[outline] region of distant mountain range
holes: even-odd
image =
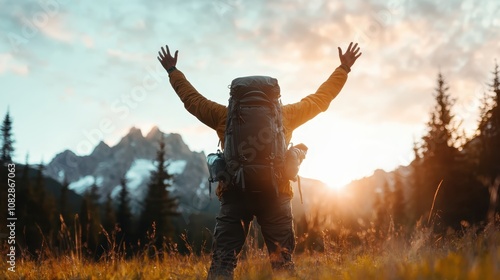
[[[181,212],[188,214],[198,211],[206,211],[207,208],[215,205],[216,200],[210,201],[208,191],[208,170],[206,165],[204,152],[192,152],[184,142],[179,134],[165,134],[155,126],[144,137],[140,129],[133,127],[115,146],[109,147],[105,142],[100,142],[89,156],[77,156],[71,150],[66,150],[59,154],[46,166],[45,174],[61,182],[66,178],[70,183],[69,188],[79,194],[84,194],[95,183],[98,187],[102,203],[110,193],[112,198],[116,198],[121,188],[119,179],[125,177],[128,181],[127,185],[130,193],[132,211],[137,214],[141,209],[141,202],[146,193],[151,171],[155,169],[155,160],[161,137],[164,136],[166,155],[168,165],[167,170],[174,175],[174,182],[170,193],[179,199]]]
[[[166,146],[166,158],[169,164],[167,170],[174,175],[174,182],[170,193],[179,199],[179,212],[186,217],[193,213],[206,212],[216,213],[218,208],[218,201],[212,189],[211,198],[208,192],[208,171],[204,152],[192,152],[182,139],[181,135],[173,133],[167,134],[154,127],[144,137],[140,129],[133,127],[115,146],[109,147],[104,141],[98,144],[90,155],[79,156],[70,150],[66,150],[55,156],[45,169],[44,174],[60,182],[66,178],[70,183],[69,188],[78,194],[83,195],[95,183],[99,188],[100,202],[104,202],[108,195],[115,199],[121,189],[120,178],[125,177],[128,181],[132,211],[137,214],[141,209],[141,203],[146,193],[151,171],[155,169],[155,161],[160,139],[163,135]],[[301,216],[312,206],[325,198],[326,193],[333,194],[325,184],[317,180],[302,177],[301,181],[304,204],[301,203],[297,184],[293,184],[295,195],[293,202],[295,215]],[[391,174],[382,170],[376,170],[373,175],[353,182],[343,192],[357,192],[358,200],[365,201],[362,212],[369,212],[374,199],[373,194],[382,188],[385,181],[390,180]],[[409,173],[408,168],[403,168],[404,172]]]

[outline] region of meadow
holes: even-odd
[[[375,229],[359,233],[361,243],[353,244],[347,238],[324,233],[322,239],[323,249],[319,251],[305,250],[294,255],[296,266],[296,273],[292,275],[283,273],[272,273],[265,248],[259,248],[251,237],[247,241],[247,246],[241,255],[235,274],[235,279],[476,279],[481,280],[500,279],[500,225],[498,221],[482,228],[466,225],[460,230],[437,234],[430,228],[418,227],[408,236],[395,232],[390,233],[383,238],[376,238]],[[205,279],[210,263],[210,254],[182,254],[177,251],[175,246],[166,246],[161,250],[153,249],[154,254],[144,252],[128,258],[119,250],[110,250],[97,261],[91,260],[82,256],[81,248],[77,246],[62,254],[56,254],[52,249],[47,247],[38,259],[25,255],[17,258],[15,272],[8,271],[6,262],[1,263],[2,279]],[[5,245],[1,255],[6,256]],[[161,251],[169,252],[164,254],[158,254]]]

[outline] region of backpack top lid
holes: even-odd
[[[280,88],[277,79],[267,76],[248,76],[244,77],[240,77],[233,80],[230,87],[230,96],[238,96],[242,95],[251,91],[259,91],[263,92],[270,97],[277,99],[280,98]]]

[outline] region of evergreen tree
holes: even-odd
[[[422,203],[421,208],[425,211],[430,211],[434,195],[439,184],[443,179],[443,184],[441,190],[452,188],[451,183],[452,174],[451,173],[451,167],[454,163],[454,159],[458,151],[455,147],[455,143],[453,137],[454,128],[453,123],[454,117],[451,110],[454,103],[449,92],[449,88],[446,84],[443,76],[439,72],[437,82],[438,85],[436,89],[435,96],[436,104],[431,114],[430,120],[427,124],[427,133],[423,138],[422,150],[421,173],[417,175],[422,178],[420,188]],[[442,190],[438,197],[436,208],[441,211],[443,207],[442,203],[444,200]],[[420,212],[419,215],[427,214]]]
[[[406,224],[407,215],[406,214],[406,206],[404,192],[404,186],[402,180],[401,175],[398,171],[394,171],[394,189],[392,195],[392,214],[395,226],[398,228]]]
[[[496,176],[500,176],[500,71],[497,63],[493,72],[492,71],[493,77],[492,82],[489,86],[491,91],[486,97],[485,103],[483,106],[483,111],[478,130],[483,148],[480,155],[480,169],[485,177],[486,176],[493,182]]]
[[[99,237],[100,227],[101,226],[100,219],[100,215],[98,201],[99,196],[98,191],[98,187],[95,180],[89,191],[86,192],[82,201],[79,217],[80,217],[80,223],[82,235],[81,237],[83,246],[87,248],[88,252],[86,252],[90,255],[98,256]]]
[[[454,102],[449,92],[449,88],[446,84],[444,78],[440,72],[438,75],[438,86],[435,94],[436,104],[433,111],[431,113],[431,117],[428,123],[428,132],[426,136],[424,136],[423,154],[424,158],[428,159],[432,158],[444,162],[452,162],[456,149],[456,145],[457,141],[456,136],[457,130],[456,123],[454,120],[455,117],[452,113],[452,109]]]
[[[61,191],[59,203],[60,209],[59,208],[59,213],[63,219],[66,225],[71,225],[69,209],[68,208],[68,200],[69,184],[68,180],[66,176],[64,176]]]
[[[423,207],[429,211],[436,193],[436,198],[432,215],[437,213],[440,218],[437,229],[445,229],[449,226],[459,228],[461,219],[471,222],[476,222],[481,215],[481,208],[476,206],[483,203],[481,192],[477,187],[477,181],[470,171],[470,166],[462,149],[458,123],[452,113],[452,108],[454,104],[443,76],[439,74],[435,97],[436,103],[428,125],[428,133],[423,138],[423,144],[420,174],[416,174],[422,178],[421,187]],[[438,194],[437,189],[442,180]]]
[[[486,187],[493,188],[493,189],[489,191],[494,191],[495,185],[495,180],[500,180],[500,71],[498,63],[495,63],[494,71],[492,73],[493,76],[491,85],[489,83],[490,92],[486,94],[482,108],[481,117],[478,129],[479,139],[481,144],[479,155],[478,173],[482,178]],[[498,202],[496,207],[492,206],[498,211],[500,211],[500,205]],[[500,189],[497,189],[497,198],[500,194]]]
[[[26,211],[27,215],[23,218],[22,227],[23,237],[26,242],[25,246],[33,255],[38,256],[44,251],[40,251],[43,241],[50,242],[54,241],[57,230],[55,201],[53,196],[46,191],[45,180],[43,173],[44,166],[42,162],[38,167],[33,183],[30,179],[28,174],[29,170],[28,164],[24,169],[23,180],[29,180],[26,193]]]
[[[12,121],[10,117],[9,110],[7,113],[2,124],[0,128],[2,136],[0,142],[1,146],[0,163],[0,179],[2,182],[2,184],[6,184],[8,180],[8,175],[7,164],[11,162],[14,150],[13,145],[14,141],[12,137]],[[7,218],[7,187],[0,187],[0,199],[1,197],[0,206],[1,207],[0,214],[0,226],[5,229]]]
[[[431,114],[430,120],[428,123],[428,133],[423,139],[423,164],[422,173],[423,182],[422,186],[424,204],[429,212],[437,188],[442,179],[441,192],[435,208],[441,210],[443,207],[442,203],[446,198],[441,199],[443,196],[443,190],[452,188],[451,183],[452,176],[451,170],[457,151],[453,137],[454,128],[453,124],[454,116],[451,109],[454,104],[449,92],[449,88],[446,84],[443,76],[439,72],[437,81],[438,85],[435,95],[436,104]]]
[[[411,223],[414,224],[419,220],[420,220],[426,211],[426,210],[430,209],[430,204],[428,207],[428,203],[429,202],[425,201],[426,196],[423,187],[423,181],[422,174],[423,176],[422,165],[423,160],[422,157],[422,149],[420,145],[415,141],[413,149],[415,158],[411,165],[412,170],[411,187],[412,185],[411,195],[409,203],[411,208]]]
[[[8,110],[4,119],[0,131],[1,129],[2,137],[2,142],[0,160],[2,162],[11,162],[14,151],[14,147],[13,145],[15,141],[13,140],[12,129],[12,119],[11,119],[9,111]]]
[[[25,164],[22,168],[21,175],[19,179],[16,183],[16,198],[18,210],[18,225],[20,229],[25,229],[27,223],[32,215],[30,215],[29,209],[29,205],[33,200],[33,192],[30,180],[29,173],[30,168],[28,160],[28,155],[27,155]]]
[[[45,167],[42,161],[39,165],[36,176],[35,181],[35,197],[38,201],[38,205],[40,206],[38,214],[38,223],[46,237],[50,235],[50,238],[54,237],[55,232],[57,232],[56,213],[56,209],[54,197],[46,191],[45,180],[43,175],[43,171]]]
[[[103,226],[105,230],[109,233],[113,231],[116,224],[116,215],[115,210],[113,205],[113,201],[110,194],[107,195],[105,206],[104,209],[104,213]]]
[[[179,213],[176,212],[177,204],[176,199],[171,197],[168,188],[170,187],[173,176],[168,173],[167,168],[168,164],[165,159],[165,145],[163,137],[159,143],[159,150],[157,151],[156,164],[157,168],[151,172],[150,182],[148,186],[148,191],[144,201],[144,208],[141,219],[141,233],[144,237],[148,231],[151,239],[153,230],[152,225],[154,222],[155,228],[154,243],[158,249],[162,247],[163,239],[166,238],[172,237],[173,229],[171,218]]]
[[[127,185],[127,181],[124,177],[120,179],[121,190],[119,194],[118,208],[117,213],[117,223],[120,228],[120,232],[117,236],[119,242],[123,242],[126,244],[132,241],[133,234],[132,229],[132,216],[129,203],[129,194]]]
[[[102,219],[102,227],[104,231],[100,236],[100,244],[97,250],[97,255],[101,255],[106,252],[109,254],[116,244],[114,244],[116,235],[115,227],[116,225],[116,215],[111,194],[108,194],[106,198]]]

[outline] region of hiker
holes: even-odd
[[[295,237],[291,205],[291,199],[293,195],[291,184],[289,180],[282,180],[278,183],[276,196],[256,196],[245,192],[229,183],[219,182],[216,193],[220,201],[220,211],[216,219],[212,252],[212,260],[207,279],[215,279],[219,277],[232,279],[238,256],[244,244],[250,222],[256,217],[266,244],[273,270],[295,271],[292,255],[295,247]],[[330,103],[340,92],[355,61],[362,54],[358,45],[351,42],[344,54],[338,46],[340,64],[330,76],[317,90],[314,94],[309,95],[296,103],[281,106],[281,120],[285,142],[285,147],[289,146],[293,130],[300,126],[328,108]],[[183,103],[186,109],[203,123],[216,131],[220,141],[224,145],[226,125],[228,118],[228,107],[209,100],[199,93],[189,82],[181,71],[176,68],[178,56],[178,51],[172,56],[167,45],[160,50],[158,59],[169,75],[171,85]]]

